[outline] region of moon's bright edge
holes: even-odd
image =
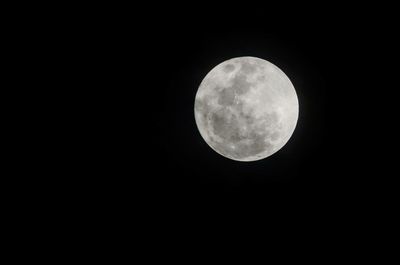
[[[265,158],[273,154],[279,150],[286,144],[293,133],[297,123],[299,108],[296,92],[289,78],[276,66],[265,60],[253,57],[238,57],[223,62],[212,69],[202,81],[196,95],[194,108],[196,124],[202,137],[211,148],[223,156],[238,161],[253,161]]]

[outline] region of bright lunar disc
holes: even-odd
[[[280,150],[287,142],[293,133],[297,122],[299,109],[297,96],[294,88],[288,77],[276,66],[265,60],[253,57],[238,57],[223,62],[211,70],[202,81],[196,95],[195,102],[195,120],[201,135],[210,147],[218,153],[228,158],[239,161],[253,161],[265,158]]]

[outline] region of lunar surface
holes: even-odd
[[[272,155],[279,150],[286,144],[293,133],[297,122],[299,109],[297,96],[294,88],[288,77],[276,66],[265,60],[253,57],[238,57],[223,62],[211,70],[202,81],[196,95],[194,108],[196,124],[202,137],[211,148],[225,157],[239,161],[253,161],[262,159]]]

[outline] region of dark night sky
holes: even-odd
[[[16,140],[4,137],[4,143],[12,145],[15,153],[5,151],[5,156],[13,161],[10,174],[16,188],[4,184],[5,231],[12,234],[12,240],[5,240],[7,246],[21,254],[16,256],[66,259],[86,256],[91,260],[111,255],[113,263],[126,252],[129,259],[151,261],[158,258],[163,260],[184,259],[186,255],[196,261],[213,250],[233,259],[239,254],[225,240],[239,248],[256,244],[260,249],[252,248],[269,261],[276,248],[281,251],[280,260],[289,257],[301,259],[292,248],[316,260],[319,254],[329,261],[337,259],[341,262],[351,253],[356,261],[376,255],[380,265],[387,255],[376,252],[380,245],[387,253],[395,247],[398,205],[398,152],[396,147],[398,115],[398,13],[398,9],[375,2],[317,3],[278,1],[263,1],[257,4],[247,1],[223,3],[219,1],[179,3],[148,1],[144,4],[132,1],[125,3],[101,2],[61,6],[32,4],[39,12],[27,5],[20,5],[5,23],[6,31],[13,31],[10,41],[16,49],[3,49],[15,62],[4,66],[13,72],[11,89],[17,96],[18,105],[6,95],[2,100],[14,106],[5,109],[4,116],[9,119],[13,111],[23,113],[10,126],[4,122],[4,130],[15,130]],[[201,81],[212,68],[225,60],[242,56],[252,56],[264,59],[278,66],[292,81],[299,99],[299,119],[292,137],[282,149],[268,158],[253,162],[232,161],[214,152],[201,137],[194,120],[194,99]],[[20,24],[18,31],[11,28],[13,23]],[[226,246],[231,250],[226,254],[221,250]]]
[[[125,206],[131,205],[155,213],[183,213],[203,209],[208,211],[239,208],[287,211],[292,214],[308,212],[311,217],[336,211],[349,214],[370,207],[382,191],[382,182],[377,176],[376,163],[369,163],[371,150],[380,147],[371,142],[371,135],[377,136],[370,120],[379,120],[379,115],[371,109],[371,102],[380,102],[382,96],[372,93],[379,82],[373,78],[382,72],[373,65],[378,65],[388,56],[385,51],[391,43],[387,34],[366,15],[357,15],[350,9],[312,11],[307,9],[303,13],[297,10],[287,11],[284,16],[265,7],[260,8],[256,11],[218,10],[208,13],[201,10],[166,12],[160,10],[142,17],[129,15],[115,15],[94,27],[83,37],[92,39],[86,48],[96,67],[91,73],[98,82],[89,95],[92,103],[90,120],[96,130],[87,136],[93,146],[96,159],[91,159],[90,164],[97,173],[89,176],[84,186],[92,186],[104,201],[113,200]],[[212,151],[201,137],[196,127],[193,110],[195,94],[202,79],[219,62],[238,56],[253,56],[268,60],[283,70],[291,80],[298,94],[300,109],[297,127],[289,143],[273,156],[256,162],[244,163],[227,159]]]
[[[212,21],[185,25],[184,21],[164,25],[160,24],[154,26],[154,31],[149,32],[149,43],[144,43],[145,49],[138,55],[141,60],[150,60],[144,64],[148,72],[142,77],[146,81],[139,83],[146,97],[139,98],[140,114],[147,121],[144,134],[144,138],[152,138],[149,144],[145,139],[140,145],[148,155],[147,159],[141,158],[152,180],[150,185],[155,185],[167,200],[169,195],[178,197],[193,196],[199,201],[219,197],[232,196],[239,201],[242,197],[255,196],[266,200],[272,194],[292,199],[316,193],[329,192],[341,176],[334,176],[334,171],[346,163],[347,156],[336,149],[346,149],[338,138],[341,131],[334,123],[341,122],[340,127],[347,126],[349,115],[345,109],[348,103],[345,95],[349,96],[356,92],[345,92],[352,81],[348,76],[352,71],[349,66],[352,62],[348,55],[358,56],[352,52],[353,44],[346,42],[338,33],[316,29],[290,23],[274,26],[273,30],[259,19],[252,18],[251,23],[236,23],[229,25]],[[199,135],[194,119],[193,106],[195,94],[200,83],[209,70],[222,61],[239,56],[253,56],[266,59],[280,67],[291,79],[297,91],[300,103],[300,116],[295,134],[289,144],[275,155],[267,159],[251,163],[242,163],[228,160],[211,150]]]

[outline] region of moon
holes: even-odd
[[[256,161],[270,156],[282,148],[292,136],[298,120],[299,107],[297,95],[294,87],[285,73],[272,63],[256,57],[238,57],[224,61],[211,70],[202,81],[196,94],[194,108],[196,125],[203,139],[214,151],[227,158],[238,161]]]

